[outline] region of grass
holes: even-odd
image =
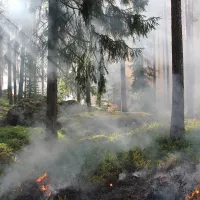
[[[3,172],[4,167],[1,167],[5,165],[3,164],[8,164],[11,162],[15,162],[15,158],[14,153],[21,150],[24,145],[28,145],[30,142],[30,134],[41,135],[41,134],[43,131],[42,129],[38,128],[27,128],[19,126],[14,127],[12,126],[8,126],[6,127],[0,127],[0,174],[4,173]]]
[[[142,143],[142,138],[151,135],[153,136],[153,140],[149,145],[144,148],[140,148],[139,146],[133,146],[130,150],[126,151],[119,151],[114,153],[105,149],[103,158],[96,168],[94,168],[88,172],[85,168],[92,165],[92,160],[86,159],[87,163],[84,167],[85,177],[88,181],[94,184],[113,182],[116,181],[120,172],[133,172],[144,168],[148,168],[152,170],[161,168],[170,165],[175,166],[187,162],[200,163],[200,145],[200,139],[198,135],[200,126],[200,120],[187,120],[185,123],[186,133],[186,137],[178,141],[171,141],[168,136],[169,132],[169,128],[165,124],[161,124],[157,123],[146,124],[130,133],[131,137],[137,137],[142,134],[141,141]],[[103,153],[99,151],[99,157]],[[94,140],[95,141],[97,137],[92,137]]]
[[[171,141],[168,139],[169,129],[169,125],[163,123],[153,122],[149,122],[149,114],[145,113],[129,113],[123,114],[119,112],[115,112],[111,113],[99,111],[97,111],[90,113],[84,113],[66,118],[63,118],[63,123],[67,125],[58,131],[58,137],[60,141],[77,141],[77,145],[81,141],[90,141],[94,146],[85,155],[85,160],[82,166],[82,174],[84,178],[93,183],[105,183],[110,182],[114,183],[118,178],[119,173],[126,171],[127,172],[133,172],[145,168],[153,169],[168,165],[169,163],[173,163],[175,165],[180,162],[200,162],[200,148],[199,142],[200,120],[194,119],[187,119],[185,122],[186,136],[184,139],[177,141]],[[45,130],[36,128],[14,127],[0,127],[0,163],[7,163],[11,161],[14,153],[22,149],[23,146],[30,143],[30,133],[39,136]],[[97,129],[97,124],[100,128],[104,122],[109,124],[114,120],[118,120],[119,118],[123,122],[125,121],[122,120],[137,119],[143,124],[132,128],[130,126],[126,133],[103,129]],[[120,141],[120,136],[124,136],[122,140],[128,140],[130,146],[131,142],[133,144],[126,149],[121,149],[117,147],[124,141]],[[5,114],[5,110],[10,108],[6,101],[1,99],[0,103],[5,109],[2,114],[0,109],[0,118]],[[4,171],[0,166],[0,174]],[[117,146],[113,151],[111,146]],[[90,135],[86,135],[88,131]],[[143,142],[144,146],[140,146]],[[144,140],[148,141],[146,144]],[[87,143],[83,145],[89,145]]]
[[[8,101],[6,96],[5,96],[1,98],[0,99],[0,120],[2,120],[5,115],[6,115],[8,111],[12,106],[13,105],[9,105]]]
[[[1,144],[5,144],[10,148],[11,148],[13,152],[15,152],[21,149],[22,146],[29,143],[28,133],[28,129],[23,127],[17,126],[15,127],[9,126],[7,127],[0,127],[0,142]]]

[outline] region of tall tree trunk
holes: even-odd
[[[167,1],[165,1],[164,10],[164,18],[165,22],[164,25],[165,23],[164,34],[164,61],[166,68],[166,95],[167,105],[169,105],[170,99],[170,86],[169,69],[169,53],[168,36],[168,27],[167,12],[168,14],[167,5]]]
[[[128,111],[127,107],[127,103],[126,88],[126,82],[125,67],[125,63],[123,60],[121,63],[121,110],[122,112],[126,112]]]
[[[1,30],[0,35],[1,33],[0,38],[0,97],[4,96],[3,95],[3,89],[2,91],[3,85],[3,45],[2,47],[3,43],[3,34]]]
[[[8,41],[7,45],[8,49],[6,54],[8,67],[8,96],[9,104],[11,105],[13,104],[12,91],[12,65],[11,58],[12,60],[11,55],[11,47],[12,49],[11,45],[10,36],[8,36],[8,40],[7,43]]]
[[[188,117],[193,117],[194,113],[194,89],[195,79],[194,81],[195,75],[194,59],[193,54],[193,0],[189,0],[189,1],[186,0],[185,2],[186,10],[186,14],[185,12],[186,18],[186,33],[187,37],[186,44],[186,56],[185,54],[186,60],[186,65],[185,69],[187,70],[186,77],[187,75],[186,81],[187,79],[187,85],[186,83],[187,91],[186,95],[187,99],[187,113]]]
[[[58,60],[57,55],[58,32],[58,25],[57,21],[58,13],[58,2],[54,0],[49,0],[49,4],[48,25],[48,58],[47,79],[47,109],[46,113],[47,121],[46,131],[47,133],[47,138],[51,140],[53,139],[57,139],[56,121],[57,119],[57,63],[58,65],[57,60]]]
[[[25,60],[25,49],[23,45],[21,48],[21,56],[20,71],[20,79],[19,83],[18,96],[18,101],[20,101],[22,99],[23,95],[23,90],[24,80],[24,76]]]
[[[172,109],[171,120],[170,135],[170,139],[174,140],[179,139],[180,139],[184,136],[185,132],[184,119],[184,81],[183,60],[183,48],[182,27],[182,19],[181,4],[181,0],[171,0],[171,6],[172,28],[172,79],[173,83],[172,88]]]
[[[9,104],[12,105],[13,104],[12,93],[12,70],[11,63],[12,62],[8,61],[8,96]]]
[[[86,91],[86,102],[88,110],[88,112],[91,112],[92,111],[91,104],[91,88],[90,79],[89,75],[86,76],[88,76],[87,80]]]
[[[0,58],[0,99],[3,95],[3,89],[2,91],[3,85],[3,71],[2,58]]]
[[[160,54],[160,44],[161,46],[160,41],[160,37],[158,33],[158,56],[157,54],[158,58],[158,71],[157,69],[158,75],[158,79],[160,79],[161,70],[160,69],[161,62],[160,57],[161,57]],[[160,83],[160,80],[159,81]]]
[[[41,67],[41,74],[42,72],[41,77],[42,91],[42,96],[44,96],[44,78],[45,80],[44,75],[44,63],[45,51],[43,46],[42,54]]]
[[[77,81],[76,85],[77,83],[77,102],[80,103],[81,101],[80,87]]]
[[[153,38],[154,51],[153,54],[153,82],[154,94],[154,98],[156,104],[156,39],[155,41],[156,35],[154,35]]]
[[[17,89],[16,80],[17,72],[16,68],[17,60],[16,62],[17,55],[16,57],[17,53],[17,48],[18,46],[16,42],[15,42],[14,46],[13,55],[13,76],[14,90],[14,104],[18,103],[17,102]]]

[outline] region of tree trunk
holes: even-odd
[[[157,54],[158,58],[158,71],[157,69],[158,74],[157,72],[158,76],[157,76],[159,80],[160,83],[160,73],[161,75],[160,70],[161,72],[160,67],[161,63],[160,56],[161,58],[160,53],[160,44],[161,46],[160,42],[159,33],[158,34],[158,54],[157,52],[158,56]]]
[[[12,62],[8,61],[8,96],[9,104],[12,105],[13,104],[12,93],[12,72],[11,74],[12,70],[11,63]]]
[[[21,100],[23,96],[23,92],[24,78],[24,69],[25,65],[24,67],[25,63],[24,59],[25,57],[25,49],[23,45],[21,48],[21,57],[20,72],[20,79],[19,84],[18,97],[18,101],[19,101]]]
[[[45,80],[44,75],[44,63],[45,51],[43,46],[42,54],[41,67],[41,74],[42,72],[41,77],[42,91],[42,96],[44,96],[44,78]]]
[[[3,34],[1,31],[0,35],[1,33],[0,38],[0,97],[4,96],[3,95],[3,89],[2,91],[3,85],[3,45],[2,47],[3,43],[3,35],[1,34]]]
[[[128,108],[127,110],[127,103],[126,88],[126,82],[125,67],[125,63],[123,60],[121,63],[121,111],[123,112],[127,112]]]
[[[2,91],[3,83],[3,69],[2,58],[0,58],[0,99],[3,95],[3,89]]]
[[[187,71],[186,76],[187,76],[186,80],[188,81],[186,85],[187,87],[187,95],[186,93],[187,101],[187,115],[192,118],[194,114],[194,91],[195,77],[194,60],[195,58],[193,56],[193,1],[191,0],[187,2],[186,3],[186,14],[185,12],[186,18],[186,33],[187,37],[186,44],[186,68],[185,68]]]
[[[86,90],[86,102],[88,110],[88,112],[91,112],[92,111],[91,104],[91,91],[90,78],[88,74],[87,77],[88,75]]]
[[[154,34],[153,41],[154,48],[153,57],[153,81],[154,95],[155,105],[156,103],[156,39],[155,41],[156,36]]]
[[[16,60],[17,56],[16,57],[17,51],[17,46],[18,46],[16,42],[15,42],[14,46],[13,55],[13,76],[14,90],[14,104],[18,103],[17,102],[17,92],[16,77],[17,73],[16,66],[16,62],[17,64]]]
[[[167,1],[165,1],[164,14],[165,23],[164,34],[164,61],[166,68],[166,96],[167,104],[169,107],[170,97],[170,86],[169,69],[169,54],[168,37],[168,27],[167,12],[168,14],[167,9]]]
[[[77,82],[77,102],[80,103],[81,101],[80,88],[79,84]]]
[[[171,6],[172,28],[172,82],[173,80],[172,89],[172,107],[171,120],[170,135],[170,139],[173,140],[180,139],[185,135],[184,116],[184,81],[183,60],[183,49],[182,28],[182,19],[181,4],[181,0],[171,0]]]
[[[11,45],[10,36],[8,38],[7,48],[8,47],[6,55],[8,68],[8,96],[9,104],[11,105],[13,104],[12,91],[12,69],[11,54],[11,47],[12,49]]]
[[[49,4],[48,25],[48,57],[47,78],[47,109],[46,113],[47,121],[46,127],[47,139],[57,139],[56,121],[57,119],[57,63],[58,65],[57,60],[58,60],[57,55],[58,32],[58,25],[57,21],[58,13],[58,2],[54,0],[49,0]]]

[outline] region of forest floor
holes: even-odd
[[[10,105],[9,104],[6,98],[0,98],[0,120],[2,120],[4,116],[5,116],[8,111],[12,106]]]
[[[52,199],[64,200],[66,195],[67,199],[83,199],[112,200],[116,199],[123,200],[152,200],[177,199],[177,194],[179,195],[179,199],[185,199],[185,195],[200,183],[200,177],[198,176],[200,159],[200,140],[199,136],[200,128],[200,119],[188,119],[185,121],[186,131],[186,135],[184,139],[173,142],[168,140],[169,128],[169,123],[155,120],[152,116],[146,113],[129,113],[125,114],[119,113],[97,112],[87,113],[85,112],[78,115],[60,117],[60,123],[62,126],[58,132],[59,139],[59,143],[55,152],[50,154],[44,150],[43,137],[44,129],[36,127],[10,126],[0,127],[0,189],[2,183],[9,182],[11,176],[8,172],[8,168],[13,170],[13,176],[21,170],[25,181],[30,178],[34,180],[45,172],[51,176],[51,184],[64,189],[59,191],[60,197],[56,196]],[[5,101],[0,107],[1,115],[4,116],[10,107]],[[81,195],[75,190],[69,191],[67,186],[72,186],[83,191]],[[22,200],[31,199],[30,193],[26,199],[21,192],[17,199]],[[12,200],[15,198],[6,196],[0,198],[3,200]],[[10,189],[14,187],[14,180],[7,192],[11,194]],[[33,200],[39,200],[39,197],[32,197]],[[30,161],[34,158],[34,164]],[[197,199],[195,195],[191,199]],[[184,179],[180,177],[184,174]],[[184,198],[180,195],[184,193]],[[75,192],[74,197],[71,193]],[[39,153],[41,157],[38,156],[38,148]]]

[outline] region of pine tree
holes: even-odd
[[[2,89],[3,85],[3,33],[1,25],[0,27],[0,97],[2,97],[3,93]]]
[[[185,57],[186,57],[185,61],[186,77],[187,82],[186,83],[186,94],[187,100],[186,98],[187,106],[187,113],[188,117],[193,117],[194,113],[194,96],[195,74],[194,60],[193,55],[193,25],[194,21],[193,16],[193,0],[188,1],[186,0],[185,3],[186,10],[185,14],[186,18],[186,33],[187,37],[186,44],[186,52]]]
[[[7,38],[7,50],[6,55],[5,55],[8,68],[8,96],[9,104],[11,105],[13,104],[12,89],[12,63],[11,58],[12,60],[11,55],[11,47],[12,49],[11,44],[10,35],[8,35]]]
[[[48,24],[48,57],[47,78],[47,109],[46,113],[47,121],[47,126],[46,126],[48,137],[49,139],[56,138],[57,138],[56,124],[57,116],[57,59],[58,36],[58,2],[54,0],[49,0],[48,3],[49,3]]]
[[[47,127],[50,134],[56,137],[57,99],[57,70],[58,66],[57,57],[57,51],[62,55],[67,57],[69,61],[67,62],[76,62],[84,54],[91,56],[95,59],[95,53],[99,54],[100,47],[102,47],[104,53],[108,55],[108,59],[111,61],[125,60],[135,56],[137,54],[136,50],[131,48],[124,42],[123,37],[127,37],[131,35],[135,37],[142,36],[147,36],[148,32],[155,28],[157,24],[157,18],[146,19],[143,15],[138,14],[139,10],[146,4],[146,1],[142,3],[137,1],[123,1],[123,3],[132,7],[137,4],[137,9],[134,13],[128,10],[121,10],[116,6],[114,1],[106,0],[84,0],[79,3],[75,1],[65,1],[65,0],[59,3],[57,1],[49,0],[48,39],[48,58],[47,81]],[[97,85],[97,80],[95,80],[96,74],[96,67],[92,64],[89,71],[85,66],[81,68],[84,76],[80,75],[81,80],[75,79],[84,86],[90,82],[90,86],[92,81]],[[100,32],[97,30],[99,26],[95,27],[91,22],[94,17],[99,20],[104,30]],[[61,41],[58,49],[58,38]],[[62,8],[58,9],[60,3],[62,3]],[[84,28],[82,29],[77,29],[78,25]],[[76,11],[79,11],[80,15],[78,17]],[[106,10],[104,6],[107,2]],[[116,27],[116,22],[120,25]],[[69,38],[66,43],[66,38]]]
[[[170,139],[174,140],[179,139],[180,139],[184,136],[185,132],[184,119],[184,81],[183,60],[183,48],[182,27],[182,15],[181,4],[181,0],[171,0],[171,6],[172,28],[172,79],[173,83],[172,88],[172,109],[171,120],[170,135]]]
[[[24,80],[24,76],[25,60],[25,49],[23,44],[22,44],[20,56],[21,57],[20,70],[20,77],[19,84],[18,97],[18,101],[19,101],[23,98],[23,94]]]
[[[13,67],[13,76],[14,90],[14,104],[18,103],[17,102],[17,82],[16,84],[17,78],[17,70],[16,66],[17,68],[16,63],[17,65],[16,61],[17,63],[17,57],[18,45],[16,41],[14,41],[13,48],[13,63],[12,61]]]
[[[128,111],[127,104],[126,88],[126,82],[125,67],[125,62],[121,62],[121,110],[122,112],[126,112]]]

